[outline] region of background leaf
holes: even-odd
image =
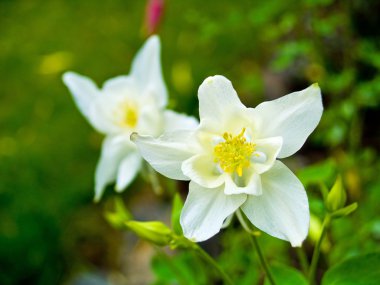
[[[372,285],[379,284],[380,278],[380,252],[376,253],[372,253],[351,258],[343,262],[336,265],[328,270],[324,276],[322,281],[322,285]]]
[[[285,285],[306,285],[308,284],[304,276],[300,272],[293,268],[280,264],[273,264],[270,269],[276,283],[276,284]],[[270,281],[266,278],[264,285],[270,285]]]

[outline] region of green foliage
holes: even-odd
[[[346,260],[332,267],[328,270],[324,276],[322,281],[322,285],[373,285],[377,284],[380,279],[380,253],[371,253],[369,254],[361,255]]]
[[[153,285],[167,285],[171,284],[190,285],[204,285],[209,284],[208,280],[210,274],[208,269],[200,263],[197,260],[193,254],[189,252],[182,252],[173,257],[167,256],[164,254],[159,254],[154,257],[152,261],[152,269],[155,274],[156,279],[153,283]]]
[[[106,219],[113,227],[121,229],[125,227],[125,222],[130,220],[133,218],[125,206],[121,198],[115,196],[114,201],[114,211],[109,211],[105,212],[105,217]]]
[[[325,202],[327,210],[331,212],[334,212],[344,207],[347,198],[346,191],[342,183],[342,179],[341,176],[338,176],[335,183],[334,184],[327,196]]]
[[[177,192],[174,196],[173,201],[171,217],[171,223],[174,233],[178,235],[182,235],[183,234],[181,225],[180,224],[180,217],[181,211],[183,207],[183,203],[182,199],[178,193]]]
[[[332,218],[338,218],[342,217],[347,216],[353,212],[357,209],[358,205],[357,203],[354,203],[335,211],[335,212],[332,213]]]
[[[291,267],[285,265],[275,264],[276,265],[272,265],[270,269],[276,284],[287,285],[291,285],[295,284],[300,285],[307,285],[308,283],[302,273]],[[266,285],[270,285],[270,283],[267,278],[264,284]]]
[[[318,184],[322,181],[326,183],[330,182],[333,178],[336,171],[336,164],[333,159],[328,159],[328,160],[320,162],[316,164],[305,167],[298,171],[297,174],[298,177],[305,186],[307,186],[311,184]]]

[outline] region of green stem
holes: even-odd
[[[302,247],[297,247],[295,250],[301,266],[301,268],[305,275],[307,275],[309,271],[309,265],[306,254],[305,253]]]
[[[311,285],[315,284],[315,276],[319,258],[320,255],[321,245],[324,239],[326,232],[331,220],[330,214],[326,214],[322,226],[322,228],[320,236],[314,249],[311,263],[309,271],[309,284]]]
[[[251,240],[259,257],[262,266],[269,281],[270,285],[275,285],[275,282],[273,277],[269,269],[268,263],[267,262],[263,254],[257,239],[258,234],[260,233],[257,231],[253,231],[250,227],[246,222],[245,219],[240,211],[239,209],[236,213],[237,217],[245,231],[246,231],[250,234]]]
[[[148,173],[148,177],[153,189],[154,193],[159,196],[162,195],[163,191],[162,187],[161,186],[158,178],[157,173],[148,163],[147,165]]]
[[[273,277],[269,269],[269,267],[265,258],[262,252],[256,236],[250,233],[251,239],[258,255],[262,266],[271,285],[275,285],[275,282]]]
[[[234,284],[230,278],[219,265],[210,255],[199,246],[197,245],[195,249],[196,251],[206,262],[214,267],[217,272],[218,270],[218,272],[222,278],[224,280],[225,284],[232,285]]]

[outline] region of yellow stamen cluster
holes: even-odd
[[[123,106],[123,115],[121,125],[131,128],[132,128],[136,127],[138,120],[138,112],[136,106],[135,106],[132,104],[125,104],[125,106]]]
[[[225,141],[221,142],[214,147],[214,154],[215,158],[214,161],[218,163],[224,172],[231,173],[231,174],[235,172],[241,177],[243,173],[243,169],[250,166],[250,158],[255,149],[255,144],[246,141],[246,139],[244,136],[245,128],[243,128],[241,132],[237,136],[233,136],[229,133],[224,133],[223,137]]]

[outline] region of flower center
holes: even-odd
[[[243,128],[241,132],[236,136],[226,132],[223,135],[224,141],[217,144],[214,148],[214,154],[215,158],[214,161],[218,163],[224,172],[231,173],[231,174],[235,172],[241,177],[244,169],[250,166],[250,158],[255,149],[255,144],[246,141],[246,139],[244,136],[245,128]]]
[[[126,102],[122,108],[123,112],[121,123],[121,125],[127,127],[131,128],[135,128],[137,124],[138,120],[138,112],[137,107],[133,104],[127,103]]]

